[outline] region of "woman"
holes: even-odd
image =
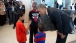
[[[0,3],[0,24],[1,26],[5,24],[6,20],[5,10],[5,6],[2,2],[1,0]]]
[[[9,9],[9,24],[10,24],[14,23],[15,19],[15,2],[13,1],[11,1],[9,7],[10,11]]]

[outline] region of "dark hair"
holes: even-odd
[[[21,17],[25,14],[21,11],[16,12],[18,13],[18,20],[20,16]]]
[[[46,5],[41,4],[37,6],[39,7],[37,8],[46,8]]]
[[[37,5],[36,1],[35,3],[34,1],[33,4]]]
[[[13,0],[11,1],[9,3],[11,6],[13,4],[15,6],[15,2]],[[13,1],[13,3],[11,2]]]
[[[32,7],[34,7],[34,5],[37,6],[37,3],[35,2],[33,2]]]
[[[43,32],[45,28],[44,24],[43,23],[39,23],[38,28],[40,32]]]

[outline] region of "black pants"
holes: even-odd
[[[30,26],[30,34],[29,43],[33,43],[33,34],[35,36],[36,35],[38,31],[36,30],[38,30],[38,26]]]
[[[66,36],[63,40],[59,34],[57,34],[57,38],[56,43],[66,43],[67,38],[68,34],[65,34]]]
[[[18,15],[16,13],[15,17],[14,26],[13,27],[17,26],[16,25],[17,20],[18,22]]]
[[[0,15],[0,25],[3,26],[6,22],[6,15]]]

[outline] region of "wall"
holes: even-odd
[[[31,6],[31,0],[19,0],[22,1],[25,6],[26,11],[25,16],[25,22],[28,22],[28,16]]]

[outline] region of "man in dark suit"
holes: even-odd
[[[25,5],[22,4],[22,1],[19,1],[19,3],[17,7],[16,8],[17,13],[19,11],[23,12],[25,15]],[[24,23],[24,19],[22,22]]]
[[[52,22],[55,28],[56,31],[57,29],[57,38],[56,43],[66,43],[66,40],[69,32],[70,33],[72,31],[70,27],[70,21],[71,17],[67,15],[67,14],[60,10],[55,8],[46,8],[46,6],[41,4],[38,6],[38,10],[40,14],[40,15],[44,15],[47,14],[50,18],[50,19]]]
[[[19,13],[17,12],[23,12],[25,15],[25,7],[26,6],[22,5],[22,1],[19,1],[17,6],[16,7],[16,12]],[[14,29],[16,25],[16,23],[18,19],[18,16],[17,18],[18,14],[17,14],[16,17],[15,22],[13,28]],[[22,22],[24,23],[24,19]]]
[[[22,4],[22,1],[19,1],[18,5],[16,9],[17,11],[21,11],[25,13],[25,5]]]

